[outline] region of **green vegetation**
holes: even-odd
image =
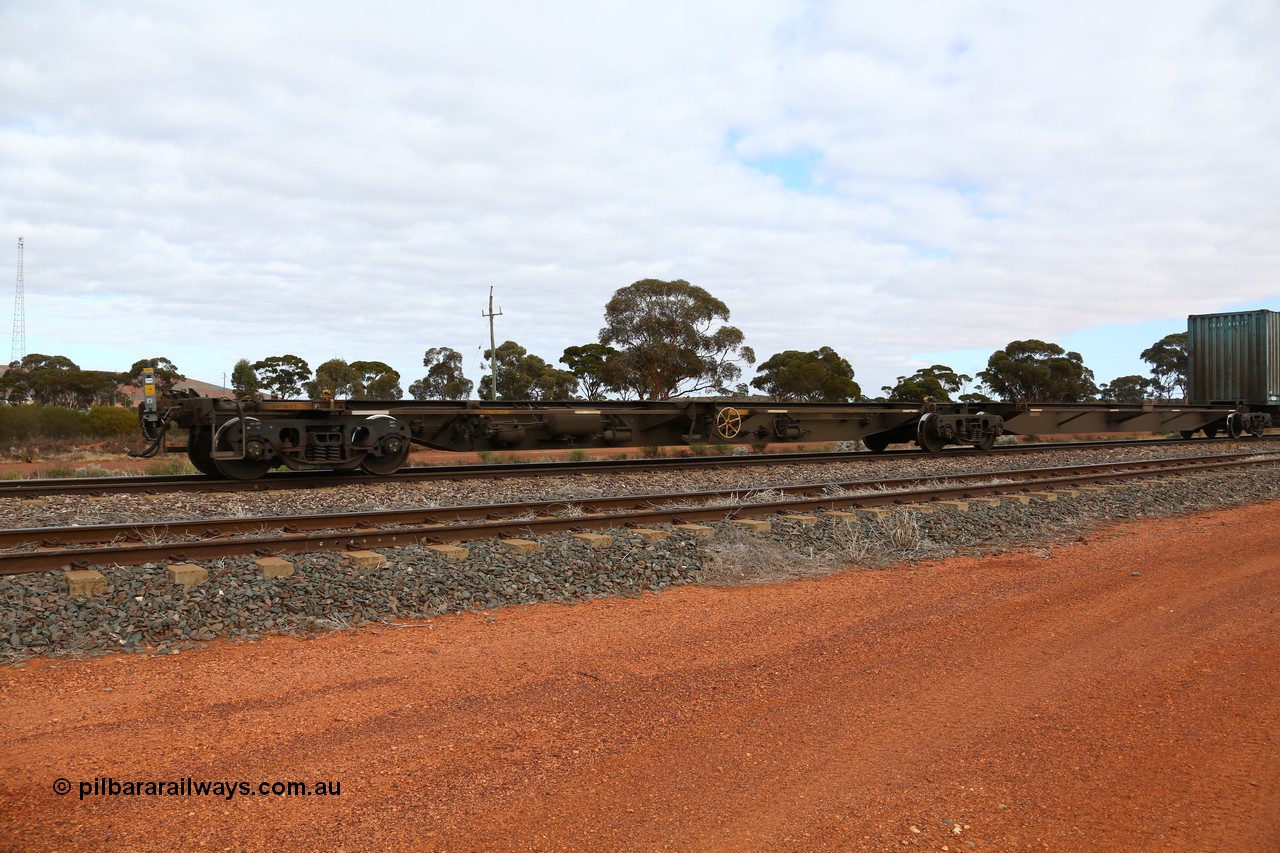
[[[1185,331],[1166,336],[1141,353],[1140,358],[1152,366],[1151,389],[1161,397],[1167,399],[1175,396],[1185,398],[1187,392],[1188,354],[1187,350],[1188,336]]]
[[[617,353],[609,358],[609,384],[640,399],[657,400],[700,392],[729,393],[727,385],[742,376],[737,361],[754,364],[755,352],[744,344],[744,333],[735,326],[722,325],[731,315],[726,304],[701,288],[683,280],[667,281],[644,279],[616,291],[605,307],[605,327],[599,332],[599,343],[616,348]]]
[[[187,378],[179,372],[176,367],[169,359],[160,357],[145,359],[140,359],[132,365],[123,379],[121,384],[142,385],[143,370],[148,367],[152,368],[156,386],[159,393],[166,393],[172,391],[177,382]]]
[[[400,374],[385,363],[377,361],[358,361],[348,364],[344,359],[334,358],[323,363],[316,369],[314,380],[303,382],[303,390],[310,399],[321,399],[326,390],[335,398],[354,399],[399,399],[403,393],[399,384]]]
[[[616,392],[620,390],[614,383],[612,377],[615,366],[612,361],[618,354],[618,350],[598,343],[585,344],[587,345],[569,347],[564,350],[560,360],[578,380],[579,389],[586,400],[597,401],[606,399],[606,392]]]
[[[231,373],[230,379],[233,391],[238,398],[254,398],[260,395],[260,383],[250,361],[242,358],[236,362]]]
[[[32,476],[33,479],[66,479],[76,477],[76,470],[73,466],[59,463],[49,466],[36,472]]]
[[[414,400],[440,399],[457,400],[469,398],[474,386],[473,382],[464,376],[462,355],[458,351],[448,347],[429,348],[424,354],[423,365],[428,368],[426,376],[410,384],[409,392]]]
[[[1105,383],[1098,388],[1102,400],[1124,403],[1141,403],[1153,391],[1153,385],[1151,381],[1138,375],[1130,375],[1117,378],[1110,383]]]
[[[99,437],[124,436],[133,436],[139,429],[139,420],[137,412],[130,408],[99,406],[90,410],[86,417],[86,433]]]
[[[134,435],[138,430],[137,414],[131,409],[107,406],[95,407],[86,412],[64,407],[35,404],[0,406],[0,441],[19,442],[35,439],[68,439],[86,436],[107,437]]]
[[[790,350],[773,355],[757,368],[758,377],[750,384],[763,391],[776,401],[845,402],[861,399],[861,387],[853,379],[854,371],[848,362],[830,347],[823,347],[818,350],[807,352]]]
[[[579,381],[574,374],[554,367],[536,355],[529,354],[525,348],[509,340],[498,346],[496,353],[490,349],[485,349],[484,356],[491,370],[496,368],[498,377],[498,400],[555,400],[572,399]],[[479,393],[481,399],[493,400],[491,374],[486,374],[481,379]]]
[[[198,473],[197,469],[185,458],[172,458],[170,459],[157,459],[148,464],[144,472],[147,476],[186,476]]]
[[[926,401],[951,401],[951,395],[960,391],[973,377],[963,374],[958,374],[951,368],[945,365],[936,364],[928,368],[920,368],[912,376],[898,377],[896,386],[884,386],[882,390],[893,400]]]
[[[282,356],[273,356],[254,363],[250,366],[257,378],[258,387],[261,392],[275,394],[283,398],[295,398],[301,395],[303,384],[309,380],[312,374],[309,366],[305,360],[295,355],[287,354]]]
[[[109,405],[122,401],[117,387],[128,378],[120,373],[82,370],[67,357],[30,354],[10,364],[9,368],[0,378],[0,402],[16,405],[26,403],[81,409],[96,405]]]
[[[1096,398],[1098,390],[1094,382],[1094,373],[1086,368],[1079,353],[1066,351],[1059,345],[1031,339],[1011,342],[1004,349],[996,351],[989,359],[987,369],[978,374],[984,385],[1005,401],[1030,401],[1050,403],[1072,403]]]

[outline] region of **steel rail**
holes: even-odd
[[[274,529],[296,532],[307,530],[358,530],[371,527],[452,524],[479,519],[495,520],[534,513],[548,516],[573,509],[592,513],[654,508],[659,503],[677,501],[706,503],[717,500],[737,500],[744,494],[771,492],[792,496],[824,496],[838,490],[906,490],[921,484],[944,482],[966,484],[996,478],[1012,482],[1125,470],[1153,471],[1186,461],[1217,462],[1256,456],[1247,452],[1211,456],[1081,464],[1034,469],[992,470],[883,479],[703,490],[677,493],[609,496],[506,503],[292,515],[118,523],[0,530],[0,548],[22,547],[38,543],[40,547],[53,548],[71,544],[138,542],[150,540],[240,535]]]
[[[420,518],[424,510],[394,511],[418,515],[419,519],[399,528],[340,532],[331,525],[359,514],[367,523],[374,513],[351,513],[311,517],[326,527],[312,532],[291,531],[279,535],[212,541],[114,544],[90,549],[64,549],[0,552],[0,575],[28,573],[77,566],[133,565],[158,560],[182,561],[254,554],[293,554],[357,548],[398,547],[416,542],[443,543],[489,538],[680,522],[712,521],[823,509],[860,508],[1023,493],[1051,488],[1279,462],[1280,455],[1254,453],[1008,471],[991,471],[940,478],[921,477],[846,484],[814,484],[760,489],[686,493],[436,509],[429,521]],[[790,495],[783,500],[725,505],[662,507],[661,502],[707,501],[767,491]],[[831,495],[830,488],[913,485],[940,479],[964,481],[948,485]],[[609,514],[557,517],[552,510],[594,505],[613,510]],[[485,511],[507,510],[504,518],[466,522]],[[219,520],[262,528],[269,519]],[[435,517],[455,510],[463,523],[442,523]],[[30,533],[63,532],[63,528],[33,528]],[[1013,482],[983,483],[979,480],[1009,479]],[[211,522],[181,522],[172,524],[204,525]],[[294,524],[304,517],[284,517]]]
[[[257,480],[239,481],[213,478],[203,475],[163,475],[128,477],[64,478],[0,481],[0,497],[28,498],[79,494],[95,496],[127,492],[150,494],[193,491],[207,492],[263,491],[429,481],[443,479],[485,479],[502,477],[559,476],[689,468],[716,469],[746,466],[865,461],[923,456],[977,458],[985,453],[968,447],[950,448],[931,455],[915,447],[876,453],[868,451],[837,451],[644,459],[466,464],[403,469],[391,475],[369,475],[357,472],[309,471],[272,472]],[[1226,443],[1234,439],[1220,437],[1212,439],[1152,439],[1041,443],[997,446],[989,454],[1017,454],[1043,451],[1107,449],[1121,447],[1157,446],[1163,443]],[[1266,435],[1264,439],[1280,439],[1280,435]]]

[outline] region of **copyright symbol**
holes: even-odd
[[[55,793],[61,796],[70,793],[72,785],[70,781],[65,778],[57,778],[53,784],[53,789]]]

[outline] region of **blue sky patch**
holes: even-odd
[[[814,169],[823,156],[821,152],[805,148],[769,157],[752,159],[743,157],[735,150],[743,135],[738,132],[730,132],[726,137],[725,148],[732,156],[745,166],[755,171],[777,178],[789,189],[799,192],[815,192],[813,176]]]
[[[5,123],[5,127],[10,130],[29,135],[42,135],[34,122],[28,119],[13,119]]]

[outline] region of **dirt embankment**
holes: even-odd
[[[735,589],[684,588],[638,599],[513,609],[306,640],[275,638],[252,644],[219,643],[190,655],[33,664],[0,673],[5,746],[0,751],[0,846],[9,849],[574,849],[1280,850],[1280,501],[1236,510],[1117,527],[1070,546],[986,559],[963,558],[890,571],[850,571],[820,579]],[[340,796],[79,796],[81,781],[118,780],[340,781]],[[73,784],[66,797],[52,791],[59,777]]]

